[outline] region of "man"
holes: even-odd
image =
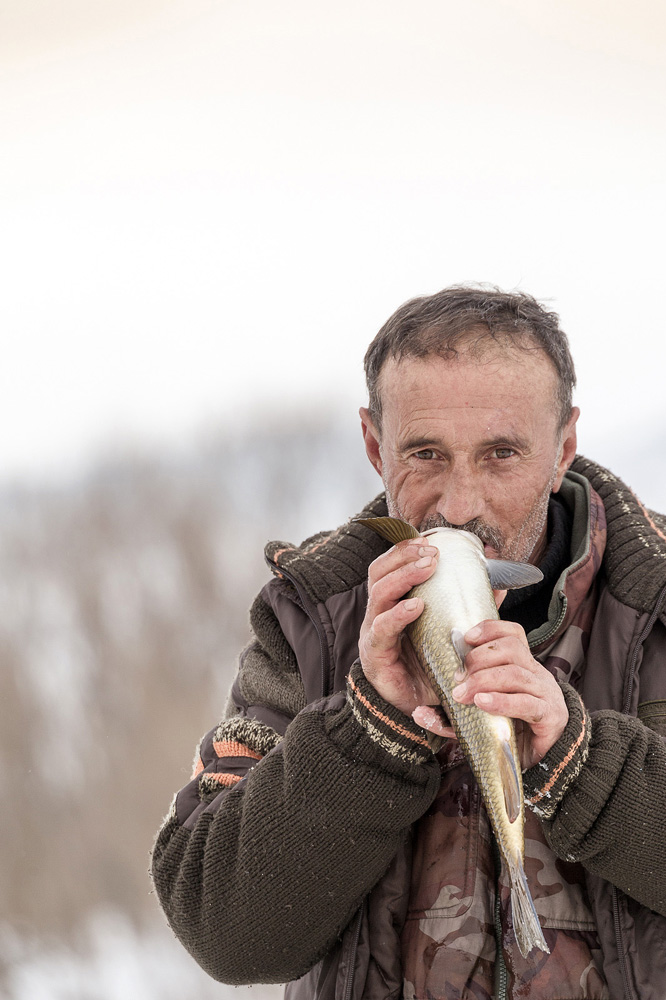
[[[542,584],[510,593],[500,606],[501,621],[485,621],[467,633],[466,675],[453,694],[459,701],[519,720],[526,804],[526,874],[550,952],[522,956],[516,947],[508,890],[478,788],[402,633],[424,608],[408,591],[433,575],[438,554],[423,538],[390,547],[355,521],[294,547],[272,542],[265,551],[275,575],[251,608],[253,640],[243,653],[226,718],[200,745],[194,777],[176,798],[155,845],[152,877],[172,928],[206,971],[229,983],[290,981],[288,996],[327,998],[492,998],[655,1000],[666,996],[666,849],[662,829],[666,799],[666,547],[663,519],[646,511],[623,483],[575,454],[577,409],[571,405],[574,368],[556,317],[526,295],[472,288],[454,288],[404,304],[384,326],[365,355],[370,401],[360,414],[367,453],[387,491],[365,509],[364,516],[397,515],[421,530],[442,524],[478,533],[489,555],[534,562],[545,574]]]

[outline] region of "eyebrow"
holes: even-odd
[[[512,435],[502,436],[498,436],[486,439],[480,442],[479,447],[482,450],[492,447],[507,446],[523,451],[528,450],[528,443],[523,439]],[[402,452],[441,448],[442,443],[431,437],[423,436],[408,438],[402,445],[400,449]]]
[[[427,448],[432,448],[437,446],[433,438],[421,436],[422,437],[411,438],[407,439],[402,445],[400,449],[402,451],[406,451],[419,450]]]

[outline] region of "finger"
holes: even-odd
[[[448,738],[457,738],[454,730],[448,723],[448,719],[443,715],[442,710],[436,707],[427,705],[423,706],[419,706],[412,712],[412,717],[416,723],[434,734]]]
[[[561,705],[553,701],[546,702],[523,695],[479,695],[475,701],[480,709],[517,720],[517,727],[526,724],[521,741],[521,762],[523,767],[531,767],[542,758],[561,736],[565,729],[568,719],[568,712],[563,697]]]
[[[495,691],[491,692],[480,692],[474,696],[474,704],[491,714],[497,714],[524,721],[531,727],[538,726],[547,716],[548,706],[544,699],[522,692],[506,692]]]
[[[481,622],[466,632],[464,638],[469,645],[478,646],[486,642],[509,636],[517,636],[524,645],[528,645],[526,636],[523,627],[515,622],[498,619],[488,619]]]
[[[499,610],[508,592],[507,590],[494,590],[493,593],[495,600],[496,606]]]
[[[408,561],[403,560],[401,564],[388,573],[372,582],[369,577],[368,613],[372,617],[382,613],[399,601],[414,587],[426,581],[434,573],[437,563],[437,556],[429,553],[420,556],[417,549],[415,560],[411,555]]]
[[[533,673],[544,669],[532,656],[528,647],[522,643],[517,636],[510,636],[491,640],[470,650],[465,659],[465,674],[474,674],[481,670],[503,665],[516,665]]]
[[[398,603],[386,611],[375,616],[370,626],[363,636],[362,642],[365,653],[382,652],[395,649],[401,645],[401,636],[406,626],[417,618],[423,610],[424,604],[422,598],[410,598]]]
[[[473,701],[478,707],[491,714],[504,716],[525,722],[529,727],[533,735],[550,737],[554,743],[564,730],[569,715],[563,698],[559,700],[555,697],[547,698],[535,697],[524,692],[511,694],[496,692],[492,693],[479,693]]]
[[[368,571],[369,581],[371,585],[402,566],[408,562],[413,562],[425,555],[437,556],[439,552],[436,546],[429,545],[426,539],[422,538],[409,539],[399,543],[375,559],[370,565]]]
[[[547,695],[551,688],[549,681],[550,675],[543,677],[539,673],[519,664],[513,663],[503,663],[497,666],[476,670],[473,674],[467,673],[452,691],[452,695],[457,702],[467,704],[475,703],[477,694],[494,693],[516,693],[523,692],[537,696]]]

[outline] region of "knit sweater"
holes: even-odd
[[[368,893],[379,883],[411,828],[432,802],[439,784],[439,767],[422,729],[380,698],[353,664],[368,565],[386,546],[363,527],[352,523],[333,533],[316,536],[297,547],[272,542],[266,554],[278,578],[261,593],[251,612],[253,640],[243,654],[228,718],[202,740],[192,781],[176,797],[155,844],[152,869],[156,890],[175,933],[212,976],[231,983],[285,981],[300,976],[328,953]],[[605,471],[581,459],[575,466],[603,495],[609,526],[603,581],[611,599],[633,609],[642,628],[641,653],[654,697],[643,721],[612,711],[587,712],[572,688],[564,688],[570,715],[568,727],[542,763],[524,774],[525,796],[539,804],[551,846],[560,857],[580,860],[587,870],[623,890],[642,907],[666,914],[666,849],[660,836],[666,802],[666,753],[663,741],[648,724],[660,721],[659,704],[666,701],[666,684],[654,679],[666,668],[660,601],[666,581],[666,549],[663,520],[645,511],[626,488]],[[381,498],[363,512],[368,517],[383,511]],[[633,708],[633,693],[627,692],[625,712]]]

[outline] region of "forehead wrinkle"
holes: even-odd
[[[478,451],[493,445],[515,446],[525,454],[533,454],[535,442],[530,446],[535,419],[538,424],[550,408],[542,406],[550,388],[548,369],[539,363],[526,384],[520,373],[526,359],[522,357],[519,371],[510,365],[505,379],[487,379],[490,358],[480,364],[468,358],[451,362],[440,359],[434,360],[431,382],[423,359],[410,359],[389,363],[386,369],[384,412],[378,431],[380,445],[404,457],[408,451],[431,447],[449,456],[463,447]],[[445,375],[443,389],[437,382]],[[554,404],[552,419],[557,423]],[[490,397],[485,393],[487,383]]]
[[[394,425],[394,442],[396,447],[402,450],[413,448],[433,446],[455,447],[461,436],[467,444],[474,442],[475,447],[483,448],[501,443],[512,444],[524,448],[528,445],[524,432],[515,427],[515,416],[509,408],[480,405],[478,406],[457,406],[439,410],[428,407],[412,409],[403,422],[397,413],[397,426]],[[466,421],[461,424],[459,415],[468,416],[470,411],[486,410],[488,415],[482,422],[477,420],[470,424]],[[473,440],[478,434],[478,441]]]
[[[379,374],[377,384],[382,403],[382,411],[386,411],[389,400],[400,391],[400,384],[393,386],[393,392],[388,391],[388,385],[400,376],[404,377],[411,367],[413,373],[419,368],[423,371],[431,362],[442,363],[457,373],[462,387],[482,369],[485,377],[501,382],[507,364],[521,368],[536,362],[535,378],[545,378],[549,382],[554,408],[558,406],[558,382],[557,373],[551,360],[545,352],[536,345],[533,349],[521,349],[512,343],[502,345],[492,342],[485,345],[482,351],[463,350],[454,358],[443,358],[435,353],[420,357],[406,356],[388,358]],[[412,374],[412,378],[402,382],[408,392],[418,387],[418,376]],[[508,404],[515,399],[515,392],[507,385],[505,394]],[[466,408],[478,409],[483,407],[483,403],[477,404],[470,403]]]

